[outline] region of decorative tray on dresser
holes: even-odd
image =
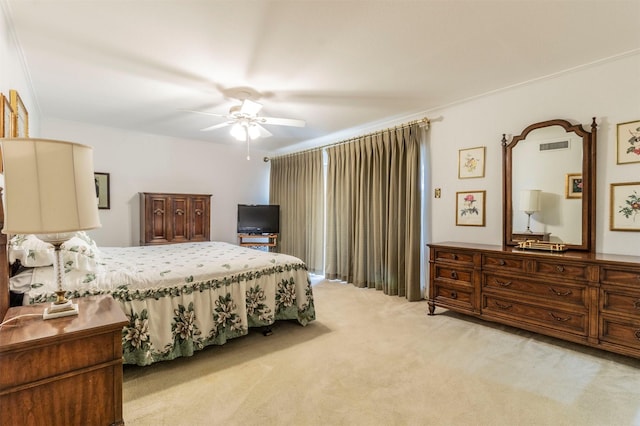
[[[430,281],[428,300],[430,316],[439,307],[516,327],[634,357],[640,357],[640,257],[571,251],[563,252],[528,251],[519,248],[477,244],[447,242],[429,245]]]

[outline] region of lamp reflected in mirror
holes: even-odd
[[[531,215],[540,210],[541,190],[533,189],[526,189],[520,191],[520,210],[525,212],[528,216],[527,220],[527,224],[526,233],[533,233],[530,227]]]

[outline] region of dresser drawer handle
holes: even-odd
[[[512,307],[512,305],[510,304],[502,304],[496,301],[495,300],[495,305],[499,308],[505,310],[511,309]]]
[[[456,280],[458,279],[458,275],[456,271],[452,271],[450,275],[452,279],[456,279]]]
[[[637,299],[634,303],[633,305],[636,310],[640,310],[640,299]]]
[[[572,294],[572,290],[568,290],[564,292],[560,292],[551,287],[549,287],[549,290],[557,296],[567,296]]]
[[[557,271],[560,272],[564,272],[565,269],[564,266],[560,265],[557,265],[556,268]]]
[[[555,320],[560,322],[564,322],[568,321],[573,317],[569,316],[565,318],[560,317],[551,312],[549,312],[549,315]]]
[[[502,259],[501,258],[498,262],[499,265],[502,266],[506,265],[506,262]]]
[[[496,281],[500,286],[504,287],[508,287],[512,285],[512,283],[511,281],[503,282],[499,280],[496,279]]]
[[[453,299],[457,299],[458,295],[456,291],[451,291],[450,293],[450,297]]]
[[[639,329],[634,332],[636,333],[634,333],[637,340],[640,340],[640,329]]]

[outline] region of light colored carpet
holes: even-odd
[[[265,337],[257,331],[219,347],[211,347],[194,356],[144,367],[124,366],[124,417],[127,425],[517,425],[640,425],[640,361],[439,310],[437,316],[427,317],[427,302],[408,303],[403,299],[337,282],[321,281],[313,286],[317,319],[305,328],[293,322],[277,323],[271,336]]]

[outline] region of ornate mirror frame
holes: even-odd
[[[518,244],[513,237],[513,213],[512,174],[514,168],[512,151],[520,142],[524,143],[528,134],[534,130],[552,126],[560,126],[567,132],[574,132],[577,136],[582,138],[582,181],[583,185],[582,194],[582,215],[581,244],[566,244],[567,249],[593,252],[595,250],[596,210],[596,140],[597,126],[595,117],[592,118],[591,132],[586,131],[581,124],[573,125],[564,119],[558,119],[535,123],[525,128],[521,134],[512,138],[511,142],[507,143],[506,134],[503,134],[502,142],[503,152],[503,242],[505,246]]]

